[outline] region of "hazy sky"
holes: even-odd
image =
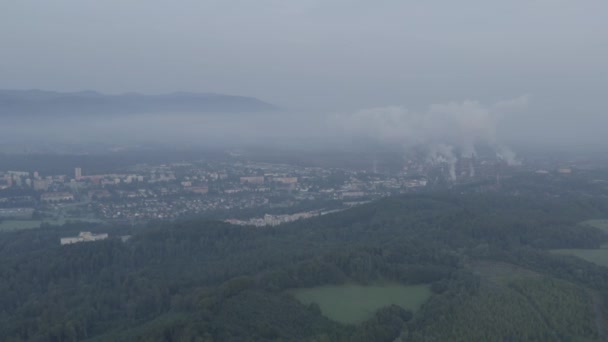
[[[132,91],[154,93],[180,90],[249,95],[289,108],[308,109],[354,110],[396,105],[411,108],[426,108],[433,104],[471,100],[489,104],[526,95],[530,98],[530,107],[512,130],[525,130],[528,123],[537,129],[547,120],[555,121],[554,130],[565,132],[572,124],[599,131],[598,124],[608,122],[604,106],[608,93],[608,0],[466,0],[458,1],[416,0],[384,1],[334,0],[212,0],[1,0],[0,8],[0,88],[39,88],[53,90],[76,90],[89,89],[113,93]]]

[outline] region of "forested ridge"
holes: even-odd
[[[132,231],[134,237],[123,243],[119,238],[60,247],[57,238],[81,229],[76,225],[0,234],[0,335],[3,341],[74,341],[79,340],[106,341],[439,341],[602,340],[597,322],[598,306],[601,314],[607,307],[602,298],[608,298],[608,269],[575,258],[553,255],[547,250],[557,248],[598,248],[607,236],[597,228],[577,224],[585,219],[608,217],[608,201],[596,196],[533,196],[524,193],[443,193],[406,195],[379,201],[341,212],[270,228],[245,227],[204,220],[170,223],[155,223]],[[342,325],[323,316],[317,305],[302,305],[289,293],[289,289],[348,283],[369,284],[386,280],[406,284],[430,284],[433,295],[416,313],[392,305],[380,310],[369,321],[356,325]],[[128,228],[115,227],[109,232],[115,237]]]

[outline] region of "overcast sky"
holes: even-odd
[[[356,0],[85,0],[1,0],[0,5],[0,88],[11,89],[37,88],[66,91],[89,89],[112,93],[133,91],[147,93],[182,91],[214,92],[254,96],[287,108],[344,110],[380,107],[392,105],[420,108],[434,104],[468,100],[492,103],[528,95],[531,103],[526,120],[537,123],[550,119],[559,121],[558,130],[582,120],[593,130],[600,123],[608,123],[604,106],[608,93],[608,0],[463,0],[459,1],[415,0],[360,1]]]

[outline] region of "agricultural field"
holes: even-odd
[[[601,249],[562,249],[552,250],[551,252],[556,254],[565,255],[569,255],[577,257],[598,265],[608,267],[608,246],[603,245]]]
[[[0,223],[0,232],[10,231],[39,228],[43,220],[5,220]]]
[[[69,221],[94,222],[102,222],[94,219],[47,219],[45,220],[8,220],[0,221],[0,232],[4,232],[22,230],[39,228],[43,224],[49,224],[55,226],[59,226],[64,224]]]
[[[577,257],[593,263],[598,265],[608,267],[608,244],[604,244],[598,249],[556,249],[551,251],[552,253],[562,255],[569,255]],[[594,219],[581,222],[581,225],[585,225],[594,227],[608,233],[608,219]]]
[[[607,233],[608,233],[608,219],[592,219],[594,220],[589,220],[581,222],[582,225],[586,225],[594,227],[599,229]]]
[[[372,317],[378,309],[392,305],[396,305],[408,310],[415,311],[419,309],[421,305],[425,303],[431,295],[431,291],[427,285],[415,285],[409,286],[398,284],[386,284],[367,286],[351,284],[336,286],[326,286],[298,289],[292,292],[297,299],[304,304],[316,303],[320,308],[323,315],[335,321],[346,324],[356,324],[364,321]]]

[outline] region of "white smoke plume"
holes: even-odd
[[[433,161],[443,157],[448,164],[457,162],[456,151],[458,156],[469,158],[476,155],[475,145],[480,144],[491,146],[497,146],[496,150],[497,156],[512,165],[518,164],[513,152],[500,144],[497,135],[497,127],[501,117],[509,112],[527,106],[528,96],[522,96],[515,99],[499,102],[492,105],[485,105],[476,101],[453,102],[445,104],[432,104],[425,112],[412,112],[401,106],[391,106],[361,110],[351,115],[340,115],[333,117],[334,123],[346,130],[350,134],[356,136],[363,136],[383,142],[403,144],[407,146],[430,146],[429,160]]]
[[[501,145],[502,146],[497,146],[495,149],[497,158],[505,162],[510,166],[514,166],[521,165],[521,161],[516,158],[516,154],[509,148],[505,146]]]
[[[428,159],[427,161],[434,165],[442,164],[444,163],[448,165],[450,178],[452,180],[456,180],[456,173],[455,166],[458,159],[453,151],[453,147],[449,145],[441,144],[437,144],[429,146]]]

